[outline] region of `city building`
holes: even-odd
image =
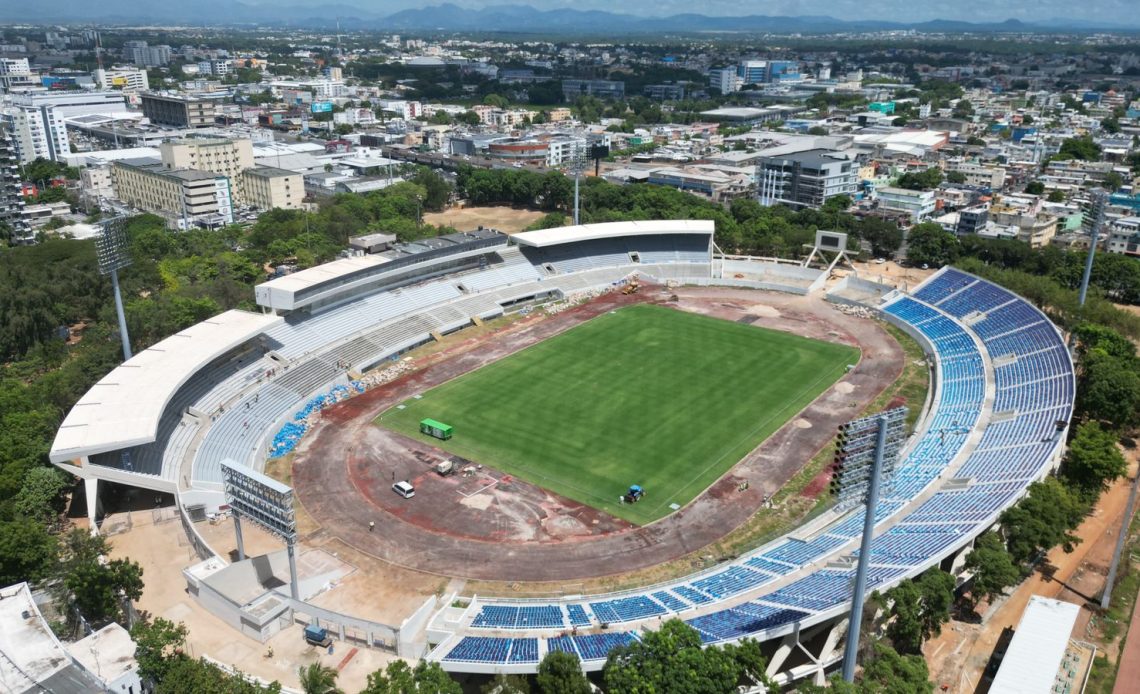
[[[13,95],[6,106],[0,107],[0,118],[11,137],[14,150],[21,163],[27,163],[37,158],[60,160],[71,152],[66,120],[73,117],[126,115],[128,111],[123,94],[113,91],[94,91],[90,92],[63,92],[31,93]]]
[[[545,141],[532,139],[507,137],[491,141],[487,147],[487,155],[491,157],[501,159],[520,164],[545,164],[549,157],[549,144]]]
[[[229,180],[225,175],[188,169],[168,169],[160,160],[145,158],[115,161],[112,165],[112,177],[117,197],[128,205],[164,217],[172,228],[187,229],[196,226],[214,227],[233,223],[233,206]]]
[[[625,83],[621,81],[601,80],[584,80],[572,79],[570,80],[562,80],[562,90],[566,101],[572,103],[577,99],[583,96],[592,96],[603,99],[621,99],[625,97]]]
[[[1006,169],[995,166],[988,166],[967,162],[959,162],[950,165],[949,171],[963,174],[967,185],[991,189],[999,192],[1004,185],[1006,177]]]
[[[32,87],[40,87],[39,83],[31,69],[27,58],[6,58],[0,57],[0,90],[7,92]]]
[[[560,167],[586,157],[587,149],[587,142],[585,138],[577,137],[557,137],[547,140],[548,151],[546,164],[551,167]]]
[[[149,67],[158,67],[166,65],[171,60],[172,50],[168,45],[149,46],[147,41],[126,41],[123,46],[122,53],[123,59],[140,66]]]
[[[197,128],[213,126],[215,122],[217,103],[217,99],[209,99],[199,96],[178,95],[150,92],[141,95],[141,106],[143,113],[153,124],[170,126],[180,128]]]
[[[756,172],[758,200],[763,205],[783,204],[795,207],[806,207],[819,208],[827,199],[840,195],[854,196],[857,184],[857,167],[844,152],[820,149],[779,156],[765,157],[759,161]]]
[[[757,84],[768,82],[768,65],[767,61],[759,60],[747,60],[740,63],[737,67],[737,74],[742,85]]]
[[[134,655],[136,648],[127,631],[114,623],[71,645],[60,642],[40,610],[28,584],[20,583],[0,589],[0,621],[4,623],[5,636],[0,643],[0,679],[4,684],[4,691],[12,694],[106,692],[141,694],[143,689]]]
[[[254,166],[252,143],[249,139],[189,138],[180,140],[163,142],[159,147],[162,164],[169,169],[186,169],[209,172],[225,176],[233,183],[235,201],[244,203],[244,188],[241,174]]]
[[[722,94],[728,94],[734,92],[739,91],[741,87],[741,81],[734,66],[710,69],[708,75],[710,89],[716,89]]]
[[[1107,228],[1108,233],[1107,252],[1136,257],[1140,257],[1140,217],[1126,217],[1113,221]]]
[[[108,90],[114,89],[129,92],[141,92],[149,89],[149,79],[146,71],[135,67],[118,66],[108,69],[98,68],[91,74],[99,89]]]
[[[271,167],[246,168],[241,174],[244,204],[262,210],[278,208],[289,209],[301,209],[305,193],[303,176],[295,172]]]
[[[920,191],[890,187],[885,187],[876,190],[876,197],[880,210],[903,213],[909,216],[912,222],[922,221],[934,211],[936,206],[935,193],[931,191]]]
[[[685,89],[683,85],[679,84],[656,84],[644,86],[643,95],[650,99],[661,100],[678,101],[685,98]]]
[[[6,133],[0,128],[0,222],[6,223],[12,230],[13,239],[21,240],[26,230],[23,225],[21,213],[24,207],[24,198],[22,194],[22,183],[19,171],[19,161]]]
[[[959,235],[974,234],[982,233],[986,228],[989,222],[989,209],[987,205],[980,205],[980,206],[963,209],[958,212],[958,219],[953,232]]]

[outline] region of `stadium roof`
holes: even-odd
[[[366,255],[342,259],[319,265],[261,283],[258,288],[263,288],[293,292],[297,292],[312,287],[318,286],[323,283],[362,269],[371,268],[390,262],[388,258],[378,255]]]
[[[50,452],[51,462],[62,463],[83,456],[120,449],[155,441],[161,416],[170,398],[187,380],[214,359],[255,336],[281,319],[277,316],[231,310],[190,327],[144,350],[113,370],[90,389],[70,411],[58,431]]]
[[[576,242],[623,236],[655,235],[666,234],[692,234],[696,233],[712,235],[714,231],[714,222],[710,220],[651,220],[643,221],[606,223],[565,227],[517,233],[511,236],[512,240],[521,245],[536,247],[543,247]]]
[[[1032,595],[989,690],[990,694],[1037,694],[1052,692],[1058,669],[1068,646],[1071,634],[1080,610],[1079,605]]]

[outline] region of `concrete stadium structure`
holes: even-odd
[[[801,266],[716,255],[711,221],[685,220],[600,224],[506,235],[484,230],[415,242],[381,255],[348,258],[266,282],[254,292],[265,313],[229,311],[147,348],[100,380],[68,414],[51,449],[51,461],[86,481],[89,499],[96,500],[100,480],[175,493],[184,525],[203,562],[185,571],[193,595],[245,634],[263,640],[292,621],[317,621],[408,657],[428,657],[454,673],[533,672],[545,652],[564,649],[580,656],[587,671],[601,669],[608,651],[672,615],[687,620],[709,644],[756,638],[770,657],[770,674],[785,679],[820,677],[839,660],[863,515],[862,507],[834,509],[793,532],[730,562],[676,581],[620,593],[541,600],[505,600],[466,596],[466,607],[452,607],[454,595],[427,602],[401,625],[381,625],[322,610],[272,589],[249,601],[252,575],[218,555],[196,533],[193,522],[222,508],[221,463],[229,460],[261,471],[269,449],[292,443],[280,439],[283,424],[333,386],[354,386],[360,374],[421,344],[525,305],[608,288],[636,273],[663,283],[734,286],[806,294],[822,289],[826,273]],[[1075,392],[1074,367],[1058,329],[1029,302],[974,276],[947,267],[908,294],[850,277],[827,295],[832,301],[865,305],[921,343],[933,366],[930,395],[896,473],[884,494],[876,522],[870,587],[884,589],[936,565],[956,571],[975,537],[1060,461]]]

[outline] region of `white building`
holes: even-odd
[[[127,92],[139,92],[149,90],[149,79],[146,71],[138,68],[122,66],[118,66],[108,69],[98,68],[91,74],[99,89],[110,90],[115,89]]]
[[[16,158],[22,164],[27,164],[38,158],[53,160],[58,160],[70,152],[70,142],[64,120],[56,110],[48,106],[37,107],[13,105],[4,108],[0,113],[0,120],[8,132]]]
[[[1136,257],[1140,257],[1140,217],[1125,217],[1113,221],[1108,229],[1109,233],[1107,245],[1108,252]]]
[[[887,187],[876,190],[876,196],[880,209],[895,212],[903,212],[910,215],[912,222],[919,222],[926,218],[936,209],[936,199],[934,191],[921,191],[898,188]]]
[[[40,86],[32,72],[27,58],[0,58],[0,90],[7,92],[17,89]]]
[[[735,66],[730,67],[716,68],[709,70],[709,87],[718,90],[723,94],[728,94],[734,92],[739,91],[741,87],[741,80],[737,73]]]
[[[561,138],[553,138],[548,141],[547,165],[551,167],[560,167],[569,164],[575,160],[580,158],[584,159],[587,149],[587,143],[584,137],[563,137]]]

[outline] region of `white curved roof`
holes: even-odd
[[[171,397],[188,379],[212,360],[248,340],[283,319],[277,316],[231,310],[190,327],[137,354],[113,370],[90,389],[70,411],[58,431],[50,452],[50,461],[57,463],[69,461],[82,456],[122,449],[155,441],[162,413]]]
[[[618,222],[572,226],[517,233],[511,236],[512,240],[520,245],[543,247],[575,242],[626,236],[673,234],[707,234],[711,236],[714,232],[714,222],[710,220],[650,220],[646,221]]]

